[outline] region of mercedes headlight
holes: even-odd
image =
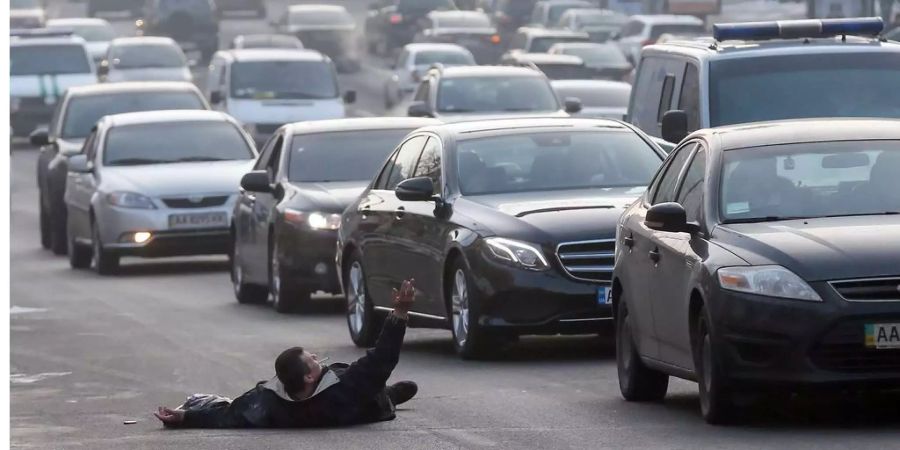
[[[822,302],[821,297],[801,278],[786,268],[776,265],[767,265],[763,266],[748,266],[726,267],[721,268],[717,271],[720,286],[724,289],[764,296],[809,301]]]
[[[519,241],[504,238],[494,237],[484,239],[489,253],[495,258],[503,262],[519,267],[531,270],[545,270],[549,268],[549,265],[541,250],[535,245]]]
[[[142,209],[157,209],[153,202],[149,197],[138,193],[118,191],[107,194],[106,198],[108,203],[112,205],[125,208]]]
[[[305,225],[316,230],[336,230],[340,227],[341,221],[341,215],[333,213],[313,212],[308,212],[287,208],[284,212],[283,216],[286,221],[298,225]]]

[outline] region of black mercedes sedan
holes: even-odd
[[[698,381],[702,414],[712,424],[733,418],[735,393],[740,396],[770,389],[900,387],[900,176],[900,120],[834,119],[758,123],[699,131],[686,138],[671,154],[644,195],[623,214],[618,227],[612,297],[616,320],[618,374],[622,396],[631,401],[661,400],[666,394],[669,376]]]
[[[430,119],[392,118],[367,118],[314,121],[284,125],[264,145],[252,171],[246,174],[241,181],[241,192],[235,207],[231,228],[232,242],[232,265],[231,276],[237,300],[242,303],[263,303],[271,293],[275,310],[288,313],[305,305],[314,292],[341,293],[334,267],[337,230],[343,210],[358,197],[374,174],[405,135],[420,127],[438,122]]]
[[[613,263],[615,225],[620,213],[642,193],[665,156],[641,131],[617,121],[558,118],[523,118],[438,125],[417,130],[402,142],[362,195],[345,210],[339,232],[338,265],[348,303],[347,321],[353,342],[360,346],[370,346],[378,334],[379,316],[390,310],[392,290],[408,277],[416,280],[418,301],[410,314],[412,326],[451,329],[457,352],[466,359],[487,356],[496,342],[526,334],[593,334],[611,326],[611,309],[608,303]]]

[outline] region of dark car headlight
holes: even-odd
[[[720,286],[724,289],[764,296],[807,301],[822,302],[821,297],[800,277],[784,267],[777,265],[765,265],[763,266],[737,266],[720,268],[717,273]]]
[[[488,251],[487,253],[499,261],[525,269],[540,271],[549,269],[549,265],[541,250],[536,245],[524,242],[498,237],[491,237],[484,240]]]
[[[336,230],[340,227],[341,221],[341,214],[318,212],[314,211],[310,212],[287,208],[284,212],[283,216],[285,221],[296,225],[307,226],[312,229],[317,230]]]

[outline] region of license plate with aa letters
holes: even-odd
[[[896,349],[900,348],[900,323],[894,323],[890,324],[865,324],[865,343],[866,347],[880,349]]]
[[[196,228],[206,228],[223,227],[227,226],[227,214],[224,212],[215,212],[213,213],[175,214],[169,215],[169,228],[175,229]]]

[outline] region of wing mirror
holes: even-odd
[[[70,157],[68,161],[68,171],[76,173],[89,173],[93,170],[92,166],[88,160],[86,155],[82,154],[78,154]]]
[[[669,142],[677,144],[688,135],[688,118],[686,112],[682,110],[671,110],[666,112],[665,112],[662,118],[661,129],[662,138]]]
[[[699,225],[695,223],[691,223],[687,222],[685,209],[681,204],[673,202],[667,202],[654,205],[647,211],[646,217],[644,222],[647,227],[654,230],[668,232],[678,232],[695,233],[700,231]]]
[[[434,195],[432,178],[427,177],[418,177],[405,180],[398,184],[395,190],[397,198],[402,201],[427,201],[432,200]]]
[[[264,170],[256,170],[247,173],[243,176],[240,182],[241,188],[249,192],[269,193],[273,192],[273,188],[270,182],[268,172]]]
[[[29,136],[30,144],[36,147],[41,147],[49,144],[49,133],[47,127],[39,127],[34,130]]]
[[[582,102],[577,98],[569,97],[564,100],[565,112],[567,113],[574,114],[580,112],[583,108]]]
[[[425,102],[419,101],[415,101],[409,105],[407,112],[408,116],[413,117],[433,117],[430,109]]]
[[[215,104],[220,104],[223,100],[221,91],[211,91],[210,94],[210,103]]]
[[[343,98],[343,102],[346,104],[352,104],[356,102],[357,98],[357,92],[354,90],[349,90],[344,93]]]

